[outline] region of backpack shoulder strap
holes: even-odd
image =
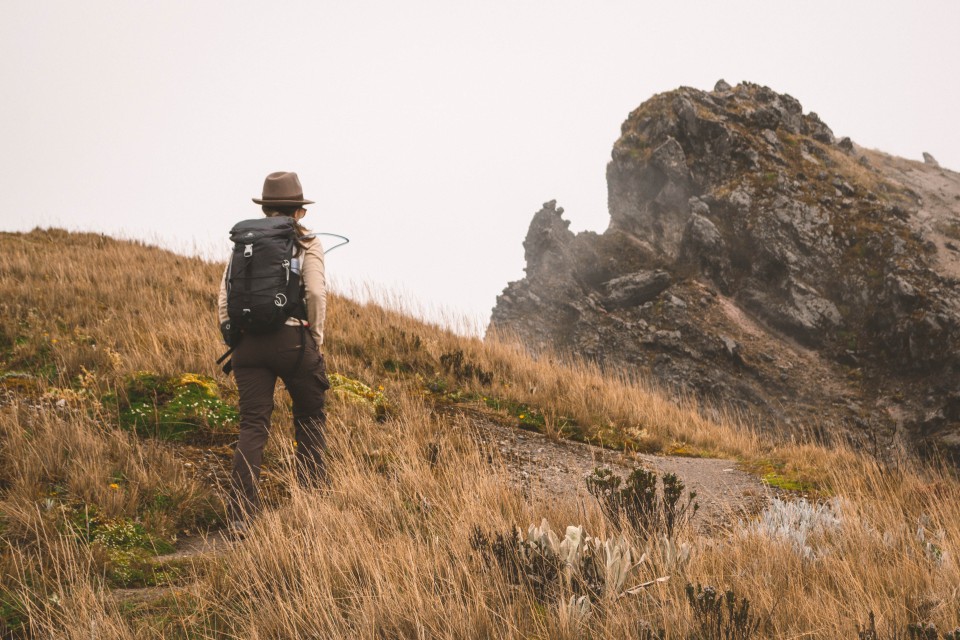
[[[226,270],[224,274],[224,278],[226,287],[227,295],[229,296],[231,288],[232,280],[231,276],[232,272],[232,266],[234,253],[235,252],[231,251]]]

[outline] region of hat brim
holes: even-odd
[[[273,205],[284,206],[299,205],[314,204],[314,201],[302,199],[300,200],[268,200],[252,198],[253,202],[260,205]]]

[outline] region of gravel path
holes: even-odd
[[[625,454],[575,442],[552,439],[542,434],[524,431],[487,420],[479,420],[474,416],[472,420],[477,428],[477,437],[500,456],[518,484],[535,489],[548,495],[568,495],[574,490],[578,499],[593,500],[586,489],[584,478],[598,466],[608,467],[619,475],[625,476],[638,466],[663,474],[674,473],[683,481],[688,490],[695,491],[700,507],[693,521],[695,527],[703,532],[728,526],[759,512],[776,492],[755,476],[737,469],[736,463],[730,460],[638,454]]]

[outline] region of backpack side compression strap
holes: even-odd
[[[232,354],[236,347],[232,345],[224,354],[217,359],[216,364],[219,365],[228,357]],[[225,375],[229,375],[233,368],[231,359],[221,368]]]

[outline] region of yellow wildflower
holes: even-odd
[[[116,490],[120,489],[119,488],[119,484],[117,483],[112,483],[109,485],[111,489]]]

